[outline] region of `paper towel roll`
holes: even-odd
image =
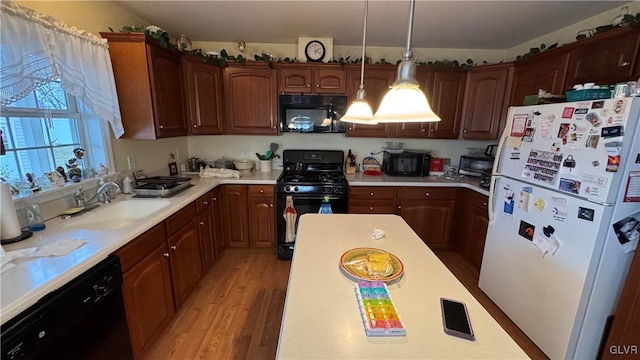
[[[11,239],[20,236],[22,232],[21,231],[18,219],[13,200],[12,200],[10,188],[8,184],[4,182],[0,182],[0,239]]]

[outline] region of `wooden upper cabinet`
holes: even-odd
[[[226,110],[227,120],[226,124],[227,134],[239,134],[272,135],[278,134],[277,119],[277,74],[276,70],[269,68],[267,64],[257,63],[246,63],[242,64],[231,64],[224,69],[224,91],[226,99]]]
[[[222,70],[220,67],[210,64],[204,63],[198,58],[194,56],[184,55],[181,60],[183,73],[185,100],[187,107],[187,116],[189,120],[189,134],[194,135],[214,135],[223,133],[224,105]]]
[[[338,65],[325,65],[321,67],[297,64],[280,64],[278,67],[279,89],[281,93],[308,94],[345,94],[346,90],[346,71]]]
[[[147,38],[144,33],[100,33],[109,43],[109,49],[119,101],[120,109],[125,132],[123,138],[150,139],[183,136],[188,134],[183,97],[180,53],[159,47],[155,40]]]
[[[365,98],[375,114],[383,98],[395,80],[396,74],[396,66],[392,65],[365,65],[364,85],[365,89]],[[395,131],[395,124],[382,124],[372,125],[348,123],[347,128],[346,135],[352,137],[378,137],[383,138],[387,137]],[[359,88],[360,82],[361,66],[347,66],[347,95],[349,100],[349,104],[356,99],[356,95]]]
[[[429,123],[429,137],[439,139],[456,139],[458,135],[461,118],[464,91],[465,73],[460,69],[455,68],[453,69],[439,69],[434,71],[433,78],[433,85],[425,84],[424,90],[426,91],[427,98],[432,109],[441,119],[441,122]]]
[[[638,60],[638,54],[640,47],[640,32],[632,26],[628,26],[618,29],[611,30],[602,34],[572,44],[571,60],[565,85],[565,89],[571,89],[573,85],[589,82],[594,82],[600,84],[613,84],[624,81],[637,80],[639,67]]]
[[[554,51],[547,52],[514,62],[514,74],[513,87],[510,104],[515,106],[519,106],[523,105],[525,96],[538,94],[539,88],[554,95],[564,95],[565,89],[566,75],[570,58],[570,51],[566,48],[562,48]]]
[[[502,64],[477,67],[467,74],[467,81],[464,98],[462,134],[462,139],[491,140],[498,138],[501,125],[504,121],[507,114],[510,90],[513,74],[513,63]]]

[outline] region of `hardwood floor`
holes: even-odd
[[[276,351],[291,261],[278,260],[273,251],[256,249],[226,249],[222,256],[207,272],[198,287],[176,315],[172,322],[143,360],[182,359],[274,359]],[[437,250],[436,254],[514,339],[532,359],[548,359],[477,286],[479,272],[457,252]]]

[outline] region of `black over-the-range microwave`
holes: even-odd
[[[347,106],[347,97],[339,95],[279,95],[279,126],[280,132],[323,133],[343,133],[347,130],[344,123],[340,121],[340,117],[345,113]]]

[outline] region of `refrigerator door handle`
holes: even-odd
[[[497,176],[492,176],[490,184],[489,194],[488,209],[488,218],[489,226],[492,226],[495,216],[494,204],[495,200],[495,189],[496,183],[499,177]]]
[[[510,132],[511,131],[509,127],[505,127],[499,142],[494,161],[492,172],[494,174],[498,174],[499,165],[502,157],[502,150],[504,147],[508,139]],[[511,107],[509,110],[509,115],[511,115]]]

